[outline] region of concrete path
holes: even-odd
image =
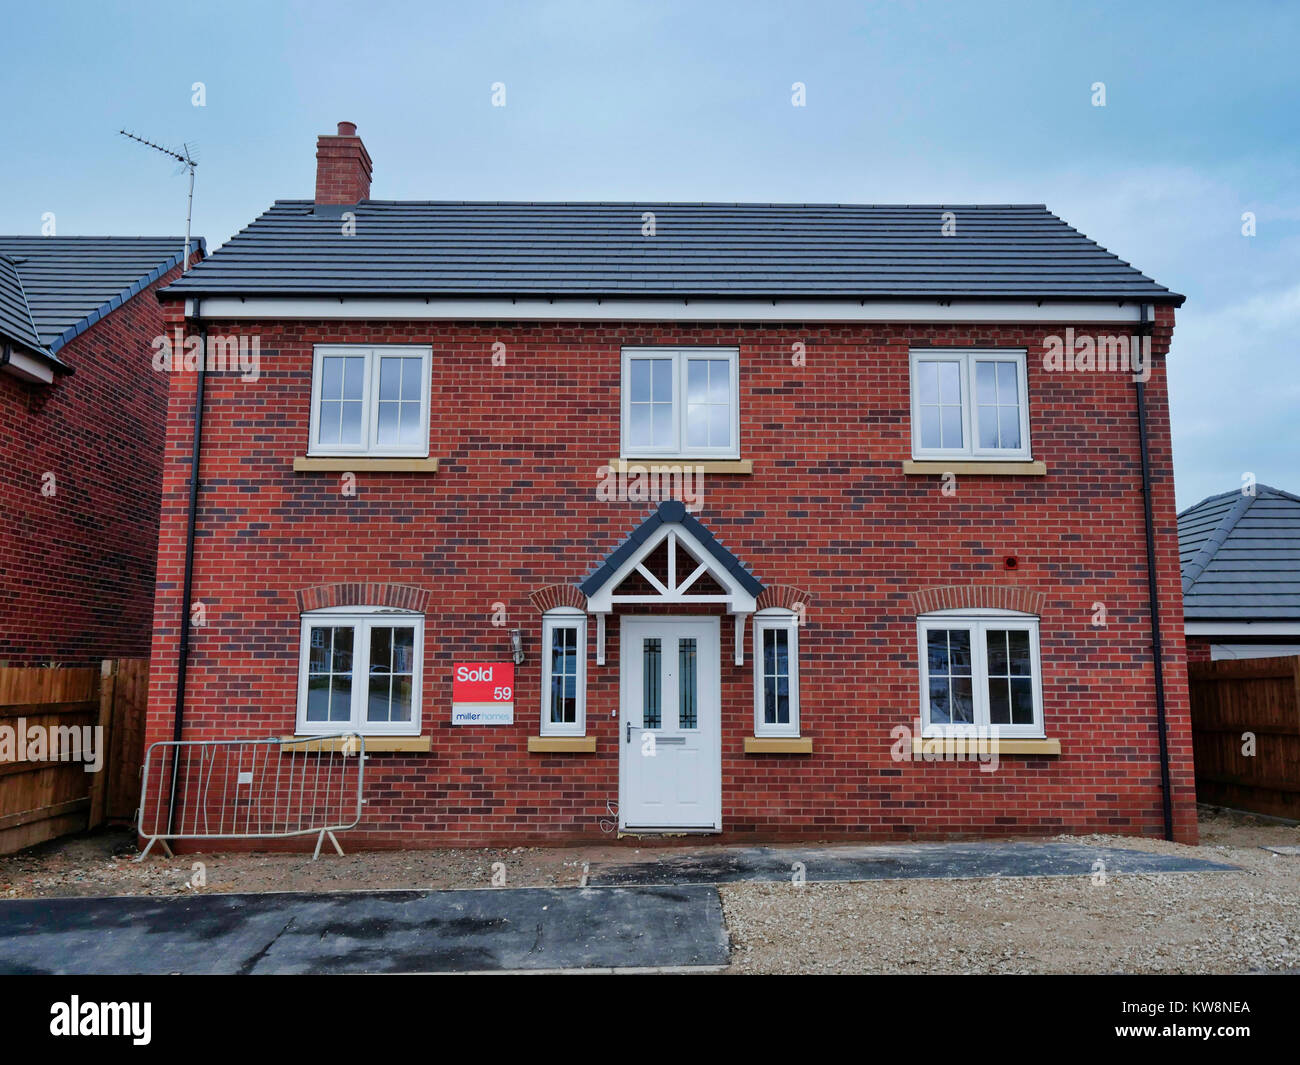
[[[974,842],[830,847],[729,847],[665,854],[650,861],[592,864],[587,884],[598,885],[712,884],[792,880],[794,863],[802,863],[808,882],[892,879],[931,879],[1086,875],[1100,871],[1094,863],[1103,862],[1106,874],[1230,871],[1237,867],[1206,861],[1140,851],[1055,842]]]
[[[388,973],[574,969],[715,967],[727,964],[729,947],[717,890],[712,887],[526,888],[420,892],[378,892],[90,898],[0,901],[0,974],[85,974]]]

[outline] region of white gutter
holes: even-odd
[[[1138,324],[1143,319],[1141,302],[938,300],[863,301],[668,299],[567,299],[523,298],[505,299],[329,297],[212,297],[203,298],[204,318],[235,320],[281,319],[470,320],[604,320],[727,322],[793,322],[1024,323],[1037,322]],[[1148,304],[1147,321],[1151,320],[1154,308]]]

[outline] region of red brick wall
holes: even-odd
[[[768,584],[802,588],[811,597],[801,641],[802,731],[815,742],[812,756],[745,756],[741,740],[752,733],[752,643],[734,667],[731,623],[723,624],[723,814],[726,840],[904,838],[1094,832],[1158,835],[1162,830],[1135,396],[1128,374],[1044,372],[1041,342],[1065,326],[1005,327],[304,322],[247,326],[261,341],[261,380],[249,385],[232,376],[209,378],[195,590],[208,622],[194,632],[185,737],[260,736],[293,731],[299,643],[298,593],[335,582],[386,582],[428,590],[422,713],[433,754],[370,756],[364,842],[375,847],[605,839],[598,824],[618,792],[618,618],[607,624],[607,665],[587,661],[589,732],[599,740],[596,754],[529,755],[525,739],[538,732],[540,616],[528,596],[550,585],[576,583],[649,512],[647,504],[598,502],[596,470],[619,451],[619,346],[629,344],[726,344],[740,347],[742,451],[755,473],[710,477],[700,519]],[[971,763],[891,762],[891,729],[917,718],[918,678],[914,593],[944,586],[1008,584],[1040,602],[1045,725],[1064,750],[1059,758],[1007,755],[993,775]],[[313,342],[428,342],[434,349],[432,454],[443,462],[437,475],[361,474],[356,498],[341,495],[338,474],[292,472],[307,442]],[[1028,346],[1033,451],[1049,467],[1046,478],[960,476],[956,496],[943,496],[937,477],[903,475],[901,462],[909,457],[908,346],[922,344]],[[1164,357],[1159,358],[1148,390],[1177,838],[1195,839],[1195,815]],[[170,738],[194,379],[176,377],[171,398],[149,739]],[[505,657],[506,633],[490,623],[495,601],[524,629],[528,659],[518,671],[514,727],[454,728],[449,724],[451,663]],[[1160,310],[1157,351],[1167,348],[1173,311]],[[507,365],[492,366],[492,344],[506,343]],[[806,344],[806,366],[791,365],[793,342]],[[1093,628],[1094,603],[1105,604],[1108,624]],[[1020,560],[1013,576],[1002,565],[1007,554]]]
[[[27,666],[56,661],[68,665],[96,664],[105,657],[146,657],[150,650],[159,504],[168,386],[164,375],[153,371],[151,340],[163,331],[163,315],[155,290],[177,276],[179,269],[131,299],[62,348],[59,356],[77,371],[48,385],[28,385],[0,373],[0,509],[4,522],[3,548],[0,552],[0,662]],[[42,495],[43,476],[53,474],[54,495]]]

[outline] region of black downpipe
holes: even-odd
[[[1173,841],[1172,802],[1163,660],[1156,560],[1150,456],[1144,381],[1135,380],[1142,473],[1148,589],[1149,598],[1161,775],[1164,829],[1166,839]],[[1146,304],[1141,309],[1141,334],[1138,341],[1141,345],[1152,332],[1147,317]],[[1147,369],[1151,364],[1152,355],[1147,351]]]
[[[194,424],[191,461],[182,601],[181,628],[176,670],[177,674],[174,714],[173,740],[179,742],[183,732],[187,668],[190,647],[192,592],[199,485],[199,474],[207,363],[207,327],[199,322],[200,359],[193,413]],[[168,826],[169,834],[173,826],[178,780],[179,748],[173,754]],[[200,305],[196,302],[194,315],[197,320]]]

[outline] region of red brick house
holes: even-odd
[[[0,510],[4,531],[0,546],[0,665],[91,665],[107,657],[147,657],[150,652],[157,538],[168,388],[166,375],[153,370],[151,343],[165,327],[156,291],[180,275],[184,238],[0,236]],[[205,244],[199,239],[192,260],[201,257]]]
[[[283,200],[161,296],[172,328],[260,351],[256,381],[218,371],[172,375],[148,739],[189,739],[365,733],[366,802],[359,840],[371,846],[474,845],[697,833],[726,841],[883,839],[1091,832],[1196,836],[1165,364],[1180,298],[1037,206],[867,206],[394,202],[370,199],[371,159],[351,125],[320,139],[315,200]],[[1140,373],[1114,355],[1133,336]]]

